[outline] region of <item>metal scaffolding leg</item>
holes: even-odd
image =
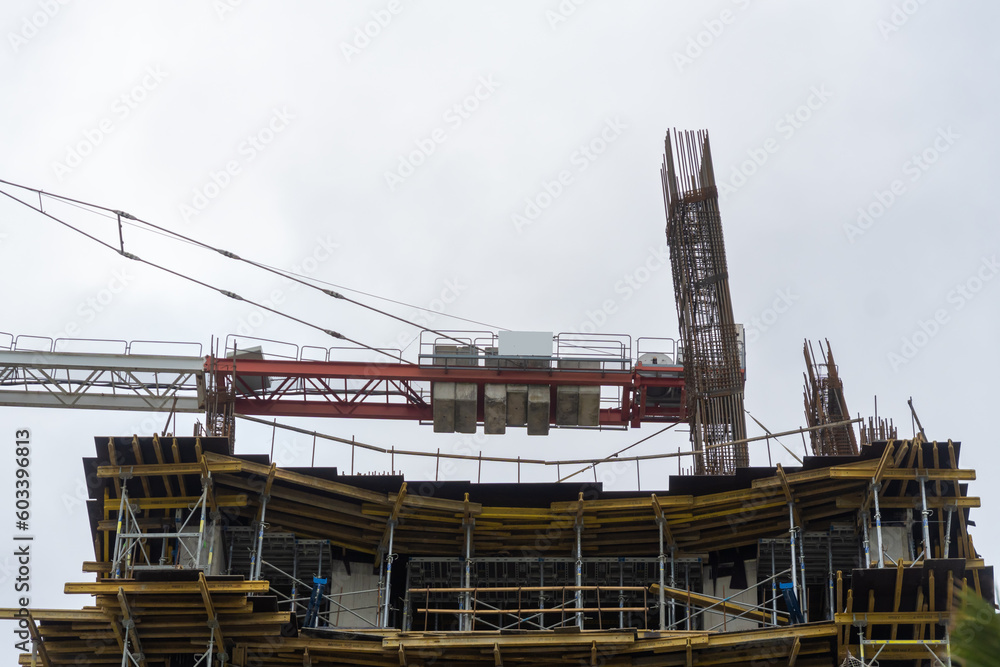
[[[881,518],[879,502],[879,495],[881,483],[873,485],[872,489],[875,513],[876,531],[878,550],[878,568],[884,568],[884,552],[882,530]]]
[[[665,564],[666,558],[664,550],[664,519],[657,519],[659,542],[659,554],[658,558],[659,562],[659,629],[662,631],[666,629],[665,586]]]
[[[396,556],[393,552],[394,529],[397,522],[389,521],[389,527],[388,552],[386,556],[386,569],[385,586],[384,607],[382,625],[383,628],[387,628],[389,621],[392,563]]]
[[[775,555],[774,542],[771,542],[771,586],[772,606],[771,621],[772,625],[777,626],[777,579],[776,574]]]
[[[799,561],[800,571],[800,578],[802,595],[800,603],[802,614],[805,622],[809,622],[809,616],[808,593],[806,582],[804,543],[804,531],[800,526],[800,537],[799,541],[800,557]]]
[[[870,568],[871,564],[870,551],[870,543],[867,517],[862,514],[859,517],[863,531],[864,564],[865,569]]]
[[[200,665],[203,660],[206,667],[212,667],[213,661],[214,638],[214,634],[210,634],[208,644],[207,650],[195,664],[196,667]]]
[[[670,549],[670,588],[676,588],[676,572],[675,545],[671,544]],[[673,628],[676,622],[676,607],[674,598],[672,596],[669,602],[669,615],[670,627]]]
[[[689,631],[691,630],[691,610],[689,602],[685,602],[685,629]],[[690,594],[690,562],[685,565],[685,588]]]
[[[919,477],[918,482],[921,492],[921,500],[922,528],[924,544],[924,556],[925,560],[932,557],[930,542],[928,518],[930,513],[927,506],[926,493],[926,488],[927,477]]]
[[[949,505],[945,508],[947,513],[945,531],[945,540],[943,548],[942,557],[947,559],[949,556],[952,515],[955,508]]]
[[[127,531],[123,531],[123,523],[125,523],[126,516],[125,512],[127,505],[127,489],[125,484],[121,484],[121,497],[116,532],[113,566],[112,570],[115,578],[120,578],[123,576],[122,569],[122,563],[124,559],[124,538],[121,536]]]
[[[201,569],[202,565],[202,552],[204,548],[205,529],[207,506],[206,500],[210,482],[210,479],[203,477],[202,482],[203,489],[201,505],[201,512],[198,536],[198,545],[196,557],[196,569]]]
[[[232,562],[235,543],[235,533],[230,533],[230,543],[227,556],[227,565],[226,574],[231,576],[232,572]]]
[[[401,629],[404,632],[410,631],[412,623],[412,611],[409,595],[404,595],[403,609]],[[410,579],[411,571],[409,566],[406,571],[406,578],[404,591],[409,591],[411,587],[411,583]]]
[[[828,595],[829,617],[831,621],[835,619],[835,612],[834,593],[835,589],[833,565],[832,530],[832,525],[831,529],[828,533]]]
[[[539,565],[540,580],[539,587],[545,587],[545,566],[543,557],[538,559]],[[539,594],[539,608],[545,608],[548,599],[543,589]],[[539,614],[540,623],[543,628],[545,627],[545,613]]]
[[[296,602],[298,591],[298,541],[297,539],[293,541],[293,552],[292,575],[291,600],[289,609],[292,613],[296,613]]]
[[[464,575],[463,587],[467,589],[471,589],[471,569],[472,561],[471,557],[472,541],[472,527],[471,523],[466,522],[465,527],[465,552]],[[462,614],[459,620],[459,627],[463,630],[472,630],[474,626],[474,620],[470,614]],[[463,593],[464,605],[461,606],[467,610],[471,609],[472,605],[471,591],[467,591]]]
[[[261,513],[259,521],[255,560],[251,575],[252,580],[260,580],[261,569],[262,549],[263,540],[265,527],[266,511],[269,496],[261,496]]]
[[[578,521],[576,525],[576,577],[575,577],[577,589],[575,594],[576,606],[578,609],[583,607],[582,592],[579,587],[582,586],[582,524]],[[578,611],[576,614],[576,622],[578,627],[582,630],[584,626],[584,617],[583,612]]]
[[[210,540],[206,571],[207,574],[213,574],[213,565],[215,552],[216,536],[216,530],[221,519],[221,512],[216,510],[211,513],[211,521],[209,531]]]
[[[916,555],[913,534],[913,513],[912,509],[907,509],[906,512],[905,526],[906,530],[909,559],[911,562],[915,560]]]
[[[619,584],[622,588],[619,592],[619,607],[621,610],[624,606],[625,598],[623,587],[624,587],[624,560],[619,557]],[[624,612],[619,610],[619,628],[625,628],[624,617]]]
[[[380,550],[378,555],[379,569],[379,577],[377,589],[378,591],[378,596],[375,613],[376,627],[381,627],[381,615],[380,613],[383,605],[384,591],[384,574],[385,562],[384,553]],[[462,629],[461,622],[462,616],[460,616],[460,629]]]
[[[801,599],[799,593],[797,576],[796,543],[795,535],[796,531],[796,527],[794,521],[794,508],[793,503],[788,502],[790,529],[791,575],[792,579],[792,588],[797,598]]]

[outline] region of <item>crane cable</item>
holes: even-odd
[[[162,227],[122,211],[39,190],[0,179],[0,183],[9,185],[38,194],[40,202],[42,195],[81,206],[85,206],[115,214],[119,221],[119,231],[121,239],[121,219],[131,220],[146,226],[162,234],[166,234],[203,248],[214,251],[230,259],[242,262],[320,291],[328,296],[345,301],[420,329],[425,329],[421,325],[351,298],[340,293],[316,285],[293,274],[240,256],[230,251],[222,249]],[[40,204],[38,208],[1,190],[1,193],[37,211],[130,259],[135,259],[170,272],[169,270],[125,252],[123,239],[119,249],[49,214],[42,209]],[[238,300],[243,300],[270,311],[300,322],[334,336],[354,343],[371,350],[377,349],[357,342],[318,326],[307,323],[265,306],[254,303],[236,295],[202,283],[198,283]],[[428,327],[427,331],[447,339],[464,344],[467,342]],[[395,357],[383,349],[378,352]],[[476,345],[470,345],[475,349],[486,352]]]
[[[245,302],[256,307],[320,331],[337,339],[344,340],[371,351],[388,356],[395,360],[412,365],[413,363],[402,359],[385,350],[371,346],[337,332],[312,323],[268,306],[243,297],[233,292],[209,284],[118,248],[76,227],[44,210],[41,206],[37,207],[16,197],[0,189],[1,194],[39,213],[105,247],[110,249],[128,259],[148,265],[219,293],[232,299]],[[66,198],[67,200],[110,211],[112,210]],[[23,188],[42,195],[53,196],[30,188]],[[113,211],[117,214],[133,219],[128,213]],[[0,183],[15,185],[0,179]]]

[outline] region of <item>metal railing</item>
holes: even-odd
[[[409,589],[408,595],[425,595],[424,607],[416,608],[415,613],[424,615],[424,631],[429,629],[429,618],[431,614],[466,616],[470,619],[466,627],[474,630],[476,622],[498,630],[517,628],[521,630],[522,624],[532,626],[538,629],[550,629],[577,622],[576,614],[597,612],[598,628],[603,629],[602,613],[642,613],[644,628],[648,630],[648,587],[608,585],[609,586],[543,586],[416,588]],[[456,595],[460,605],[454,608],[434,608],[430,606],[432,594]],[[499,607],[481,600],[479,596],[499,593],[516,599],[516,607]],[[643,605],[639,607],[625,607],[620,603],[625,592],[643,594]],[[596,606],[575,605],[577,592],[595,592]],[[543,606],[549,592],[561,594],[561,603],[548,607]],[[601,593],[613,594],[616,604],[601,605]],[[525,607],[525,594],[538,601],[538,606]],[[546,626],[546,615],[557,615],[559,620]],[[462,604],[464,595],[470,595],[468,608]],[[488,622],[484,617],[497,617],[497,623]],[[503,616],[514,617],[508,624],[504,624]]]

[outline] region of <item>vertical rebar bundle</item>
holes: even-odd
[[[804,401],[807,426],[814,427],[846,420],[850,417],[843,391],[843,387],[828,339],[825,350],[821,342],[819,362],[814,353],[810,341],[805,341],[803,349],[807,370],[804,376]],[[858,455],[858,446],[852,424],[810,431],[811,447],[814,454],[818,456],[847,455]]]
[[[743,398],[745,381],[738,327],[734,322],[720,212],[707,131],[675,133],[673,145],[669,130],[666,137],[664,161],[661,171],[667,220],[666,232],[670,253],[683,356],[688,411],[693,449],[703,453],[696,457],[695,469],[698,474],[730,474],[749,463],[746,442],[715,448],[719,444],[747,438]]]
[[[891,419],[883,418],[868,417],[867,425],[862,421],[859,429],[861,445],[868,445],[878,441],[894,440],[898,437],[896,428]]]

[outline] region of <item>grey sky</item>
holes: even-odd
[[[1000,495],[989,479],[996,461],[990,415],[997,364],[1000,231],[995,223],[997,59],[997,5],[984,2],[570,2],[240,2],[83,2],[8,1],[0,14],[1,178],[126,211],[264,263],[425,307],[450,299],[446,312],[512,329],[571,331],[594,325],[600,332],[672,337],[678,333],[669,268],[635,273],[666,249],[659,168],[666,128],[709,129],[719,182],[735,315],[748,326],[747,408],[774,432],[802,426],[802,339],[830,338],[853,413],[871,414],[874,394],[905,437],[912,435],[906,399],[911,394],[930,438],[962,440],[964,465],[980,471],[970,490],[996,511]],[[333,345],[323,334],[274,317],[261,319],[253,308],[133,263],[22,207],[0,203],[0,274],[5,286],[0,331],[47,336],[202,342],[251,326],[256,336],[307,345]],[[0,410],[0,433],[10,445],[17,427],[33,430],[36,534],[35,606],[79,606],[90,601],[61,597],[62,581],[83,579],[79,562],[93,558],[83,507],[73,499],[82,456],[93,454],[93,436],[162,430],[160,415]],[[415,336],[411,328],[187,246],[126,227],[128,250],[248,298],[266,299],[278,289],[283,310],[371,344],[388,345]],[[419,425],[287,419],[291,423],[388,446],[558,458],[608,454],[656,430],[475,438],[437,436]],[[281,465],[309,465],[311,441],[278,433],[277,459]],[[240,423],[237,451],[267,452],[271,431]],[[114,243],[118,233],[106,220],[67,208],[68,220]],[[975,545],[994,563],[1000,540],[979,510]],[[669,433],[639,446],[636,454],[687,449],[686,433]],[[676,461],[643,467],[642,489],[661,488]],[[316,463],[347,467],[344,449],[320,446]],[[635,489],[635,469],[606,473],[610,488]],[[513,466],[483,466],[484,479],[514,480]],[[433,464],[407,462],[404,469],[413,478],[434,476]],[[522,478],[553,481],[554,470],[522,468]],[[359,470],[388,470],[388,460],[359,458]],[[751,445],[752,462],[767,464],[764,445]],[[12,479],[10,456],[0,458],[0,479]],[[14,603],[7,580],[0,587],[0,606]],[[458,466],[452,476],[475,478],[475,468]],[[468,328],[439,316],[433,327]],[[178,432],[190,433],[190,417],[179,419]],[[772,443],[774,460],[792,459]],[[802,440],[784,438],[799,454]],[[392,306],[406,318],[418,311]]]

